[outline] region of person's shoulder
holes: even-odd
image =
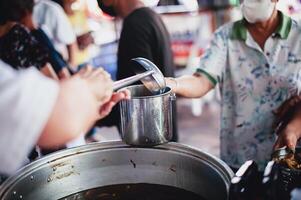
[[[36,10],[40,10],[42,12],[53,12],[51,13],[55,14],[59,12],[64,12],[62,7],[58,4],[52,1],[48,0],[39,0],[36,4],[34,9]]]
[[[55,9],[61,6],[56,3],[52,1],[48,0],[40,0],[34,5],[37,6],[48,8],[55,8]]]
[[[20,36],[18,35],[26,36],[30,36],[30,31],[24,26],[20,24],[15,24],[10,30],[8,34],[11,35],[15,35]],[[20,39],[22,39],[21,37]]]
[[[124,21],[126,22],[124,23],[138,23],[140,22],[147,23],[153,20],[157,17],[158,17],[158,14],[150,8],[148,7],[143,7],[135,10],[126,17]]]
[[[234,22],[230,22],[223,25],[217,29],[214,33],[215,36],[220,36],[224,39],[226,40],[226,39],[230,38],[230,36],[232,32],[235,25],[235,24],[240,23],[240,21],[236,21]]]

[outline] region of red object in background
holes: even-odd
[[[193,44],[193,42],[191,41],[176,41],[172,42],[172,49],[175,57],[188,57],[190,53],[191,48]]]
[[[192,48],[194,44],[194,42],[192,41],[173,41],[172,44],[172,49],[175,61],[176,60],[186,60],[188,59],[191,52]],[[199,48],[198,51],[197,56],[200,56],[204,53],[204,49],[203,48]]]

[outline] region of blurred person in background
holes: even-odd
[[[64,144],[72,139],[89,130],[94,123],[108,114],[116,103],[121,100],[130,98],[129,91],[124,91],[117,93],[113,93],[113,83],[109,75],[101,68],[94,70],[90,68],[85,68],[70,78],[57,82],[42,75],[34,68],[18,71],[12,69],[0,60],[0,161],[0,174],[11,175],[26,162],[26,158],[33,146],[37,144],[44,148],[50,148]]]
[[[84,64],[90,59],[89,50],[89,46],[94,43],[94,38],[92,37],[91,32],[88,26],[87,16],[85,8],[85,4],[80,4],[80,1],[76,0],[52,0],[57,3],[62,7],[66,14],[73,29],[73,31],[76,35],[77,47],[78,47],[76,52],[75,53],[75,59],[74,61],[76,65],[80,65]],[[74,7],[77,3],[79,6],[76,10]]]
[[[49,37],[55,48],[58,51],[74,70],[76,69],[75,59],[76,55],[75,55],[78,48],[76,41],[76,37],[70,22],[67,16],[61,6],[54,2],[50,0],[36,0],[36,3],[34,7],[33,13],[33,17],[34,21],[47,35]]]
[[[297,141],[301,136],[301,119],[288,124],[279,135],[277,141],[273,131],[274,111],[284,102],[296,93],[300,95],[301,85],[301,44],[301,26],[295,21],[276,9],[277,0],[243,0],[242,7],[243,19],[223,26],[215,32],[211,45],[205,52],[201,60],[200,65],[195,74],[181,77],[175,79],[171,78],[166,79],[168,85],[172,88],[174,92],[182,96],[192,98],[198,98],[203,96],[218,84],[221,94],[221,125],[220,129],[221,145],[221,157],[235,172],[246,160],[253,160],[257,162],[259,169],[263,170],[273,151],[273,144],[277,148],[285,145],[294,150]]]
[[[174,64],[169,33],[166,28],[160,16],[151,9],[145,6],[142,0],[98,0],[99,6],[103,12],[113,17],[119,17],[123,19],[123,21],[118,50],[118,58],[117,79],[120,80],[135,75],[135,73],[132,68],[131,58],[142,57],[148,59],[157,65],[158,67],[165,76],[174,76]],[[109,125],[119,125],[119,112],[117,106],[107,120]],[[173,107],[174,119],[173,124],[174,136],[173,141],[177,141],[176,105],[174,103]],[[106,123],[105,119],[102,123]]]
[[[48,68],[53,69],[58,74],[63,73],[67,73],[64,68],[68,67],[66,62],[62,58],[58,52],[54,48],[43,31],[37,28],[32,21],[32,11],[34,4],[34,0],[14,0],[8,1],[0,0],[0,7],[0,56],[1,59],[15,68],[27,68],[33,66],[35,66],[43,71]],[[45,36],[46,42],[39,36]],[[56,77],[55,72],[52,77]],[[22,22],[25,26],[21,25]]]
[[[7,1],[1,0],[0,3],[0,59],[9,64],[16,69],[23,68],[27,68],[31,66],[34,66],[41,70],[47,69],[47,65],[49,57],[45,48],[44,48],[36,41],[25,27],[15,22],[22,17],[26,13],[22,13],[16,8],[7,10],[8,8]],[[28,6],[25,3],[24,6]]]

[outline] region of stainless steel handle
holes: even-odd
[[[129,85],[138,81],[148,76],[149,76],[155,72],[152,70],[149,71],[147,71],[143,73],[135,75],[135,76],[130,77],[117,81],[114,82],[113,89],[115,91]]]

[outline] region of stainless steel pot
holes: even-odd
[[[0,200],[26,199],[33,200],[55,200],[77,193],[95,188],[111,185],[137,183],[144,183],[157,184],[176,187],[196,193],[208,200],[226,200],[228,195],[228,190],[233,173],[225,163],[218,159],[210,155],[186,146],[174,143],[170,143],[158,146],[154,148],[136,148],[128,146],[120,142],[111,142],[107,143],[96,143],[55,153],[36,161],[22,169],[15,176],[8,179],[0,188]]]
[[[152,146],[165,143],[171,140],[173,132],[172,127],[172,101],[175,101],[176,96],[172,93],[170,88],[165,88],[165,92],[155,95],[151,94],[143,85],[137,85],[131,86],[126,88],[131,91],[131,100],[125,100],[120,103],[121,125],[121,134],[123,139],[127,144],[139,146]]]

